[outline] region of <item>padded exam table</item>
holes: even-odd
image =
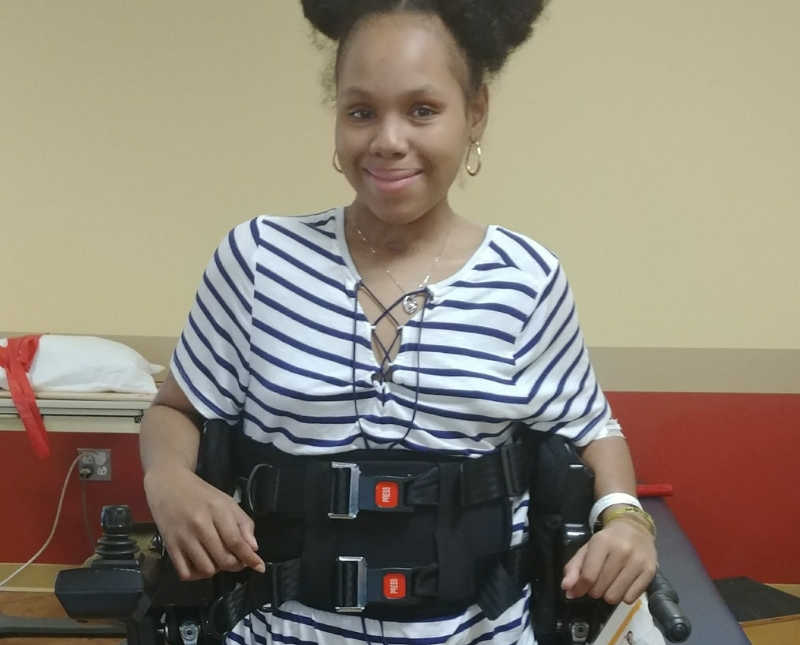
[[[723,600],[700,560],[695,550],[678,524],[674,515],[662,498],[648,498],[643,500],[644,507],[653,517],[658,530],[656,541],[660,568],[679,594],[681,608],[691,622],[692,632],[686,643],[693,645],[751,645],[750,641]]]

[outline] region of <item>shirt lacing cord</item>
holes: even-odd
[[[354,287],[352,350],[352,388],[354,411],[362,440],[366,449],[370,448],[369,439],[362,426],[360,413],[358,409],[358,398],[356,390],[356,369],[358,293],[362,289],[383,310],[371,326],[371,340],[377,343],[383,355],[378,372],[373,375],[373,382],[378,378],[382,384],[390,379],[395,367],[390,364],[390,354],[394,347],[401,337],[402,327],[397,319],[391,312],[409,295],[422,295],[424,300],[420,319],[416,355],[416,382],[414,388],[414,400],[411,417],[403,436],[389,443],[388,450],[404,442],[413,428],[419,403],[420,363],[420,348],[422,341],[425,313],[429,302],[432,298],[431,290],[427,287],[402,295],[388,307],[384,306],[372,291],[364,284],[363,280],[359,280]],[[375,331],[380,321],[387,317],[393,322],[395,330],[394,338],[387,348],[377,335]]]

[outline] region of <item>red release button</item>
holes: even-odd
[[[383,592],[386,599],[403,599],[406,595],[406,578],[404,574],[400,573],[389,573],[384,575],[383,582]]]
[[[395,508],[398,504],[398,484],[395,482],[387,482],[378,482],[375,488],[375,504],[380,508]]]

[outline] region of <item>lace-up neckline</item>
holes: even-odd
[[[381,379],[389,372],[398,356],[402,343],[404,330],[410,325],[418,328],[430,311],[431,306],[441,301],[442,297],[451,285],[465,277],[471,270],[475,259],[492,240],[494,225],[488,226],[481,242],[458,270],[449,276],[435,282],[430,282],[422,287],[402,295],[388,304],[380,300],[367,286],[357,268],[348,247],[345,229],[345,216],[343,206],[333,210],[336,221],[336,243],[345,265],[347,288],[355,293],[354,313],[364,316],[370,328],[373,350],[372,357],[382,375],[375,378]],[[396,331],[392,340],[375,342],[375,330],[378,324],[390,322]],[[411,316],[403,312],[402,302],[406,296],[418,294],[419,309]],[[369,317],[362,303],[358,301],[359,291],[363,291],[377,310],[376,316]],[[405,318],[404,323],[397,314]]]
[[[481,242],[460,269],[447,278],[402,295],[386,306],[365,283],[356,267],[348,247],[345,230],[344,209],[340,207],[335,210],[336,224],[336,239],[347,273],[346,288],[353,293],[353,346],[352,361],[353,367],[352,382],[354,411],[366,449],[371,447],[361,426],[361,417],[358,402],[356,364],[358,350],[359,320],[367,322],[371,344],[370,353],[376,368],[371,377],[373,386],[380,391],[379,396],[382,402],[389,395],[395,367],[400,366],[414,368],[414,382],[406,385],[413,393],[412,411],[403,436],[382,447],[392,448],[404,441],[413,429],[418,409],[421,366],[420,358],[425,318],[431,307],[450,284],[455,282],[471,270],[473,260],[489,242],[494,227],[488,227]],[[403,312],[403,300],[416,293],[420,307],[402,323],[395,312]],[[409,358],[402,354],[404,331],[413,326],[418,333],[412,344],[416,347]],[[377,326],[388,322],[395,332],[387,343],[376,333]],[[378,311],[371,321],[363,305],[358,299],[362,291]]]

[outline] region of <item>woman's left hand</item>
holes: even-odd
[[[634,522],[621,517],[611,521],[601,530],[595,533],[589,541],[581,547],[565,566],[561,587],[569,598],[577,598],[587,594],[596,599],[603,598],[608,604],[615,605],[623,600],[630,604],[645,591],[656,571],[657,559],[654,538],[647,529]]]

